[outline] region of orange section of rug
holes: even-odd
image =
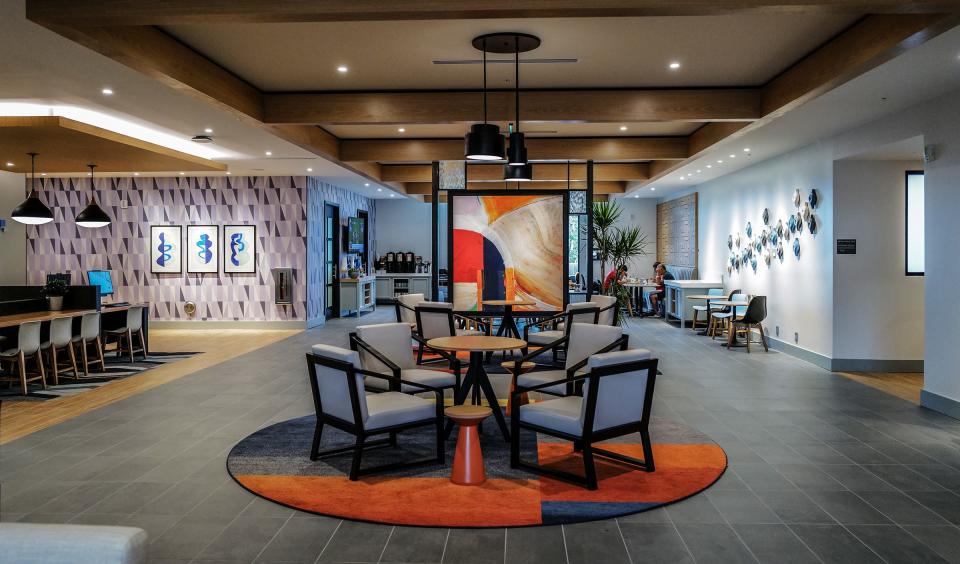
[[[283,504],[308,511],[360,520],[408,525],[432,526],[508,526],[541,524],[540,494],[535,481],[525,481],[490,479],[480,486],[461,486],[453,484],[446,478],[418,478],[370,477],[352,483],[345,477],[239,475],[233,477],[245,487],[263,496]]]
[[[590,491],[578,486],[546,477],[540,477],[542,501],[622,502],[664,503],[687,497],[707,487],[720,477],[726,466],[726,455],[718,445],[694,444],[653,444],[656,472],[648,473],[600,456],[594,458],[598,476],[598,490]],[[538,447],[539,459],[541,464],[583,476],[583,465],[581,455],[574,454],[571,443],[559,443],[539,442]],[[638,444],[604,444],[598,445],[605,449],[639,459],[643,458],[642,446]]]

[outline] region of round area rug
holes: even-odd
[[[722,474],[728,465],[724,451],[705,436],[683,424],[653,417],[650,424],[656,472],[648,473],[596,455],[595,459],[600,488],[593,490],[509,467],[509,449],[492,420],[485,424],[481,438],[487,481],[479,486],[459,486],[448,481],[458,432],[455,428],[448,441],[446,465],[426,465],[389,473],[368,475],[355,482],[348,481],[351,454],[328,457],[312,462],[308,456],[316,419],[313,415],[274,424],[245,438],[232,449],[227,460],[227,470],[237,482],[252,493],[295,509],[346,519],[396,525],[458,527],[506,527],[571,523],[609,518],[640,512],[687,498],[711,486]],[[435,431],[431,426],[399,433],[397,447],[374,448],[364,452],[362,467],[434,456]],[[571,443],[523,430],[522,458],[583,475],[581,455],[573,453]],[[642,451],[638,434],[600,444],[604,448],[642,459]],[[320,450],[353,444],[353,437],[326,425]]]

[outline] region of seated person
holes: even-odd
[[[604,294],[607,294],[615,279],[618,283],[622,283],[626,279],[628,270],[626,265],[621,264],[609,272],[606,276],[603,283],[602,290]]]
[[[665,295],[665,286],[664,282],[667,280],[674,280],[674,277],[671,273],[667,272],[664,264],[660,263],[656,268],[654,282],[656,286],[655,292],[650,294],[650,298],[651,304],[654,314],[664,317],[666,313],[661,309]]]

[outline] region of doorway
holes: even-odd
[[[364,210],[358,210],[357,215],[363,222],[363,249],[361,253],[362,263],[362,268],[367,272],[373,272],[370,269],[370,263],[371,251],[369,243],[369,213]]]
[[[340,316],[339,269],[340,257],[340,211],[338,206],[324,203],[324,273],[325,303],[324,316],[328,319]]]

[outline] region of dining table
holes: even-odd
[[[520,339],[520,333],[516,324],[513,308],[516,306],[528,306],[535,305],[535,302],[528,300],[521,300],[494,299],[490,300],[485,300],[482,302],[484,309],[488,306],[503,307],[501,323],[496,333],[496,336],[505,336]]]
[[[736,308],[741,307],[745,307],[749,305],[749,302],[745,301],[737,301],[726,299],[721,299],[712,302],[713,305],[724,307],[730,307],[732,315],[730,320],[731,322],[731,331],[732,329],[732,323],[736,318]],[[730,346],[736,347],[745,346],[745,344],[739,342],[736,336],[736,332],[734,330],[732,338],[730,341]],[[726,342],[721,344],[725,346]]]
[[[647,280],[628,280],[621,283],[621,285],[629,289],[630,289],[633,299],[628,302],[628,312],[630,316],[643,313],[645,302],[643,294],[643,290],[646,288],[656,288],[657,286],[654,282]],[[632,304],[635,300],[638,305],[638,310],[634,312]]]
[[[463,335],[433,338],[426,342],[430,348],[449,352],[469,352],[470,357],[469,367],[460,387],[456,392],[454,398],[454,405],[463,405],[469,395],[473,404],[480,405],[482,397],[486,399],[505,441],[509,442],[510,438],[504,414],[484,366],[484,355],[489,352],[522,349],[528,345],[525,341],[513,337],[474,335]],[[452,421],[447,423],[447,432],[453,429]]]
[[[707,328],[697,331],[695,324],[693,324],[692,330],[699,335],[708,335],[709,322],[711,310],[711,305],[716,305],[716,301],[728,299],[722,295],[696,294],[698,295],[694,295],[686,296],[686,299],[691,300],[705,300],[706,304],[706,314]]]

